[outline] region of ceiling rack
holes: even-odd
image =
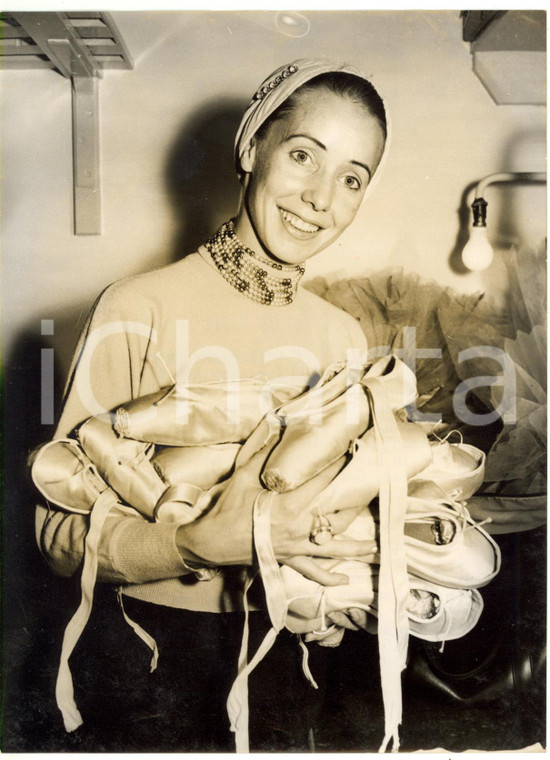
[[[77,235],[92,235],[101,233],[98,83],[105,69],[133,69],[132,58],[110,14],[103,12],[5,12],[0,15],[0,69],[52,69],[71,81],[73,136],[74,229]]]

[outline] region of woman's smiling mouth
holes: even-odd
[[[288,228],[292,231],[309,235],[319,231],[322,228],[316,225],[312,224],[289,212],[284,209],[280,208],[279,209],[283,220]]]

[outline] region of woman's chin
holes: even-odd
[[[305,263],[319,252],[318,250],[306,253],[302,251],[294,253],[288,247],[285,249],[280,249],[275,253],[268,251],[268,255],[276,262],[284,265],[291,266],[305,265]]]
[[[280,263],[288,265],[302,265],[326,248],[327,244],[318,239],[314,239],[299,240],[291,238],[290,235],[285,235],[285,240],[277,241],[277,244],[270,245],[269,247],[264,244],[264,249],[272,259]]]

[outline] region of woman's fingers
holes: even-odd
[[[376,562],[378,555],[378,548],[375,541],[367,540],[363,541],[350,539],[342,540],[337,540],[333,539],[323,545],[317,545],[306,539],[295,543],[295,548],[300,550],[293,553],[297,555],[303,555],[312,557],[357,559],[370,564]]]
[[[334,573],[319,566],[312,557],[302,556],[297,556],[284,560],[283,563],[300,573],[305,577],[324,586],[348,585],[349,581],[348,575],[336,572]]]
[[[359,630],[359,626],[355,624],[345,612],[341,611],[335,611],[328,614],[327,617],[329,621],[343,628],[350,630],[355,631]]]
[[[348,611],[349,616],[354,623],[360,628],[367,630],[368,622],[368,614],[365,610],[358,608],[350,608]]]
[[[362,629],[367,630],[368,624],[368,614],[365,610],[358,608],[351,608],[344,611],[335,611],[328,614],[327,616],[330,621],[342,627],[352,630],[357,630]]]
[[[339,646],[345,633],[345,629],[342,627],[336,627],[335,625],[331,625],[325,632],[313,632],[306,634],[306,642],[316,641],[320,646],[333,648]]]

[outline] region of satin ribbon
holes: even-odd
[[[402,701],[401,672],[406,666],[409,626],[406,606],[409,592],[404,539],[404,528],[406,508],[407,482],[401,436],[388,400],[385,385],[379,378],[371,378],[364,382],[371,399],[373,422],[377,443],[377,453],[380,472],[379,507],[380,533],[380,566],[378,600],[378,634],[382,690],[385,714],[385,735],[379,751],[384,752],[392,740],[392,752],[397,752],[399,747],[398,729],[402,719]]]
[[[378,629],[381,679],[385,716],[385,735],[379,751],[384,753],[391,740],[393,753],[400,747],[398,730],[402,719],[402,701],[401,674],[406,665],[409,630],[407,606],[409,587],[405,554],[404,529],[407,498],[407,478],[402,440],[392,409],[395,401],[387,391],[388,376],[374,377],[363,377],[362,383],[368,394],[377,444],[377,453],[380,472],[380,552],[381,556],[378,607]],[[236,752],[249,752],[248,721],[248,676],[271,648],[279,632],[285,625],[289,601],[272,546],[270,516],[274,494],[268,491],[261,491],[256,498],[253,510],[254,527],[253,534],[259,568],[264,587],[268,612],[272,625],[251,662],[247,663],[248,630],[246,621],[237,677],[230,692],[227,705],[232,729],[236,735]]]
[[[236,753],[249,753],[249,743],[248,720],[249,716],[248,697],[248,677],[257,665],[266,655],[273,645],[280,630],[284,627],[287,608],[286,595],[279,571],[279,566],[274,554],[271,539],[271,506],[274,494],[268,491],[260,491],[256,497],[253,509],[253,533],[259,568],[263,580],[268,612],[272,625],[251,661],[247,663],[248,637],[248,607],[245,594],[245,625],[238,665],[238,674],[232,687],[227,702],[227,707],[232,730],[235,734]],[[252,581],[245,586],[247,593]]]
[[[62,714],[65,728],[68,733],[77,729],[84,722],[74,700],[74,689],[71,671],[69,665],[69,659],[86,625],[92,611],[94,588],[97,576],[98,562],[98,545],[103,525],[111,509],[117,505],[117,496],[112,490],[108,489],[101,494],[96,501],[90,515],[89,529],[84,544],[84,558],[81,579],[81,600],[79,606],[65,629],[55,690],[57,704]]]

